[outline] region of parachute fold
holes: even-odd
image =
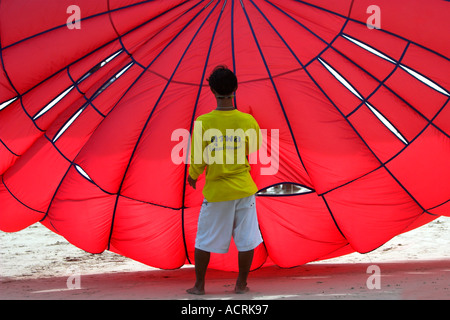
[[[415,228],[443,215],[450,216],[450,38],[449,2],[438,0],[379,0],[375,7],[369,0],[282,0],[156,0],[77,0],[4,0],[0,2],[0,230],[13,233],[39,221],[74,245],[94,254],[109,250],[158,268],[170,269],[194,262],[194,246],[204,175],[199,179],[197,191],[187,186],[186,137],[175,132],[191,133],[195,118],[216,108],[206,79],[216,65],[227,65],[238,76],[239,86],[234,99],[238,109],[252,114],[266,134],[263,144],[268,152],[260,155],[251,172],[260,191],[257,195],[257,211],[264,243],[256,249],[252,268],[273,264],[290,267],[355,252],[368,253],[398,234]],[[232,245],[228,254],[212,255],[210,267],[225,270],[237,270],[236,248]],[[272,192],[285,189],[282,195]]]

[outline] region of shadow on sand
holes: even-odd
[[[89,300],[118,299],[185,300],[197,299],[212,300],[271,300],[286,299],[290,300],[303,299],[432,299],[450,299],[450,260],[432,260],[428,261],[405,261],[386,263],[331,264],[323,263],[309,264],[290,269],[283,269],[275,266],[262,268],[252,272],[249,277],[250,292],[237,296],[233,291],[237,273],[212,270],[207,271],[206,295],[200,297],[187,294],[185,290],[193,285],[195,278],[193,266],[184,267],[178,270],[158,270],[152,269],[148,271],[79,275],[71,277],[54,277],[34,279],[24,279],[2,278],[0,284],[1,288],[0,299],[76,299]],[[379,273],[372,273],[368,267],[374,265],[379,266]],[[69,290],[68,285],[75,288]]]

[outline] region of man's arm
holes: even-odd
[[[194,180],[190,175],[189,173],[187,180],[188,180],[188,184],[194,189],[196,189],[196,184],[197,180],[196,179]]]
[[[259,125],[253,117],[253,123],[251,127],[252,130],[254,130],[254,134],[250,135],[246,152],[247,152],[247,156],[259,150],[262,144],[262,136],[261,131]]]
[[[196,182],[198,178],[203,172],[206,166],[206,164],[203,158],[203,151],[205,146],[205,142],[203,140],[203,130],[201,121],[194,121],[194,128],[192,136],[191,147],[191,154],[189,171],[188,182],[191,187],[196,188]]]

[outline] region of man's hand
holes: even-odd
[[[188,175],[188,181],[189,185],[193,188],[196,189],[196,184],[197,180],[192,179],[190,175]]]

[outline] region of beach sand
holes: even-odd
[[[177,270],[159,270],[107,251],[99,255],[90,254],[69,244],[65,239],[38,224],[16,233],[0,233],[0,299],[115,299],[188,300],[192,299],[215,300],[232,300],[325,299],[450,299],[450,218],[441,217],[424,226],[396,237],[379,248],[367,254],[356,253],[333,259],[311,263],[291,269],[283,269],[275,266],[260,268],[249,275],[250,292],[237,296],[233,291],[237,273],[209,270],[207,274],[206,296],[193,296],[184,291],[193,285],[195,278],[193,266],[187,265]],[[373,274],[371,266],[376,266]]]

